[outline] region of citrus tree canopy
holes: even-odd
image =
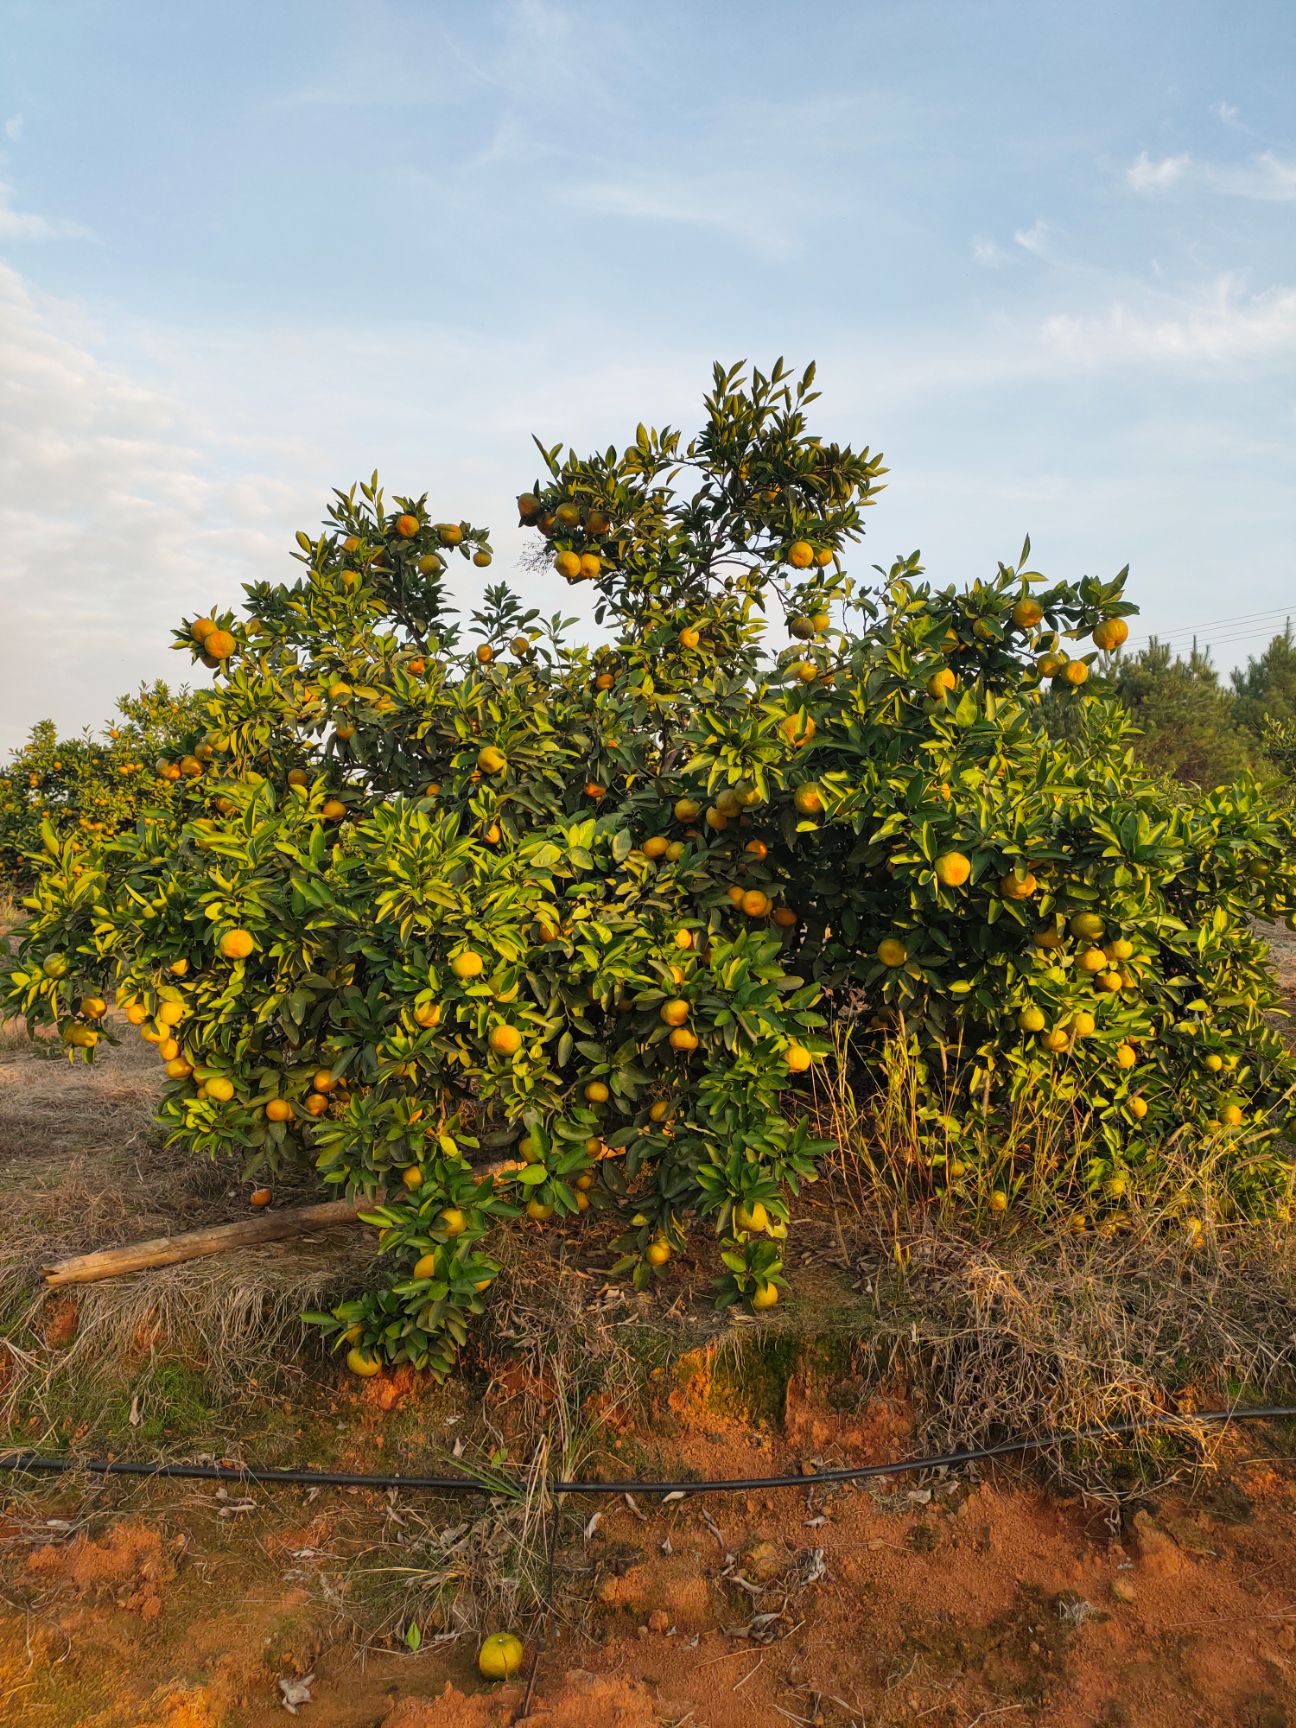
[[[1119,708],[1085,690],[1091,663],[1128,635],[1125,576],[1053,582],[1022,557],[964,588],[930,586],[915,554],[861,577],[848,563],[885,472],[879,455],[820,440],[808,426],[814,378],[717,367],[698,435],[640,426],[627,446],[590,454],[540,446],[540,470],[516,503],[538,551],[570,583],[588,586],[605,640],[590,648],[500,584],[465,621],[447,603],[450,562],[491,563],[488,532],[424,497],[384,498],[376,480],[335,497],[322,535],[297,534],[295,579],[249,585],[243,607],[183,622],[175,645],[215,675],[211,697],[179,760],[184,827],[158,819],[94,845],[52,833],[10,1000],[92,1057],[111,992],[167,1066],[161,1118],[178,1149],[244,1155],[251,1173],[305,1165],[336,1190],[368,1196],[385,1278],[319,1320],[361,1374],[394,1359],[445,1372],[496,1276],[495,1234],[605,1209],[619,1215],[621,1267],[648,1285],[697,1221],[717,1239],[719,1299],[767,1309],[780,1295],[787,1224],[825,1149],[810,1125],[834,1030],[849,1023],[855,1087],[866,1089],[897,1045],[920,1073],[917,1179],[936,1190],[974,1180],[971,1148],[1041,1089],[1088,1112],[1096,1151],[1080,1180],[1096,1206],[1113,1205],[1173,1136],[1228,1167],[1238,1208],[1284,1205],[1290,1173],[1279,1144],[1296,1070],[1266,1018],[1276,991],[1252,919],[1290,912],[1291,823],[1247,781],[1183,805],[1135,763]],[[1044,728],[1042,709],[1077,704],[1073,725]]]

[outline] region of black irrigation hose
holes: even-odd
[[[1157,1415],[952,1452],[886,1463],[829,1469],[806,1474],[690,1481],[612,1480],[553,1481],[547,1484],[550,1495],[573,1494],[613,1495],[627,1493],[691,1496],[704,1493],[810,1488],[822,1484],[843,1483],[937,1468],[954,1468],[1015,1453],[1130,1435],[1147,1429],[1190,1429],[1203,1424],[1221,1425],[1262,1420],[1296,1418],[1296,1406],[1272,1406]],[[175,1478],[264,1485],[416,1490],[454,1494],[505,1495],[511,1489],[465,1475],[444,1477],[411,1475],[362,1474],[324,1470],[172,1462],[69,1458],[32,1453],[0,1454],[0,1472],[86,1473],[115,1476]]]

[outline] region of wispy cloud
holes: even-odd
[[[1285,161],[1272,151],[1264,151],[1239,164],[1222,164],[1196,161],[1189,153],[1153,160],[1144,152],[1126,169],[1126,180],[1131,189],[1142,194],[1158,194],[1183,185],[1199,187],[1217,194],[1259,201],[1286,201],[1296,199],[1296,162]]]
[[[23,117],[20,113],[8,118],[4,124],[4,136],[9,142],[17,143],[21,139],[23,128]]]
[[[570,186],[559,193],[560,201],[589,213],[641,223],[673,224],[708,229],[735,238],[756,252],[780,257],[796,250],[796,241],[776,214],[780,201],[770,198],[768,185],[739,175],[712,175],[660,183],[628,179],[608,179]]]
[[[76,222],[13,209],[12,200],[12,187],[0,181],[0,240],[19,241],[41,241],[65,238],[87,238],[91,230]]]
[[[1281,287],[1260,294],[1244,295],[1232,277],[1221,277],[1208,294],[1193,302],[1179,301],[1168,307],[1134,308],[1120,301],[1098,314],[1051,316],[1041,328],[1045,345],[1061,359],[1093,367],[1150,362],[1224,363],[1253,360],[1282,351],[1296,351],[1296,289]]]
[[[994,269],[1003,268],[1009,261],[1009,254],[994,241],[979,235],[972,240],[972,255],[975,262],[985,268]]]
[[[1237,106],[1225,100],[1220,100],[1211,106],[1210,112],[1223,124],[1244,132],[1250,132],[1251,128],[1241,119],[1240,112]]]
[[[1013,236],[1014,244],[1032,254],[1039,256],[1045,253],[1050,232],[1049,225],[1042,219],[1037,219],[1029,228],[1016,230]]]
[[[1169,156],[1156,160],[1150,159],[1146,152],[1141,152],[1137,160],[1126,169],[1126,181],[1135,192],[1146,193],[1167,190],[1182,180],[1192,166],[1192,157],[1187,154]]]

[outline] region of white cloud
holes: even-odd
[[[0,180],[0,240],[19,241],[40,241],[63,238],[87,238],[90,231],[78,223],[13,209],[11,202],[11,188]]]
[[[718,174],[660,183],[616,178],[564,187],[558,195],[562,202],[586,212],[635,222],[673,224],[709,229],[740,241],[754,251],[778,257],[795,250],[797,243],[779,212],[784,206],[778,198],[769,196],[768,183],[743,175]]]
[[[1126,170],[1126,180],[1131,189],[1140,194],[1160,193],[1181,185],[1195,186],[1222,195],[1261,201],[1286,201],[1296,199],[1296,162],[1285,161],[1270,150],[1237,164],[1201,163],[1186,154],[1166,157],[1154,162],[1144,151]]]
[[[976,263],[986,268],[996,269],[1001,268],[1009,261],[1009,255],[994,241],[978,236],[972,240],[972,255]]]
[[[1043,219],[1038,219],[1027,229],[1019,229],[1014,234],[1014,244],[1035,255],[1045,254],[1049,232],[1049,226]]]
[[[1261,201],[1286,201],[1296,199],[1296,162],[1283,161],[1272,152],[1267,151],[1254,156],[1249,163],[1239,166],[1214,168],[1208,171],[1206,180],[1211,189],[1221,193]]]
[[[21,114],[16,114],[5,121],[3,130],[7,140],[15,143],[21,140],[23,128],[23,118]]]
[[[1180,182],[1192,166],[1192,157],[1187,154],[1165,157],[1157,161],[1152,160],[1145,152],[1141,152],[1138,158],[1126,171],[1127,182],[1134,191],[1142,193],[1163,191]]]
[[[174,400],[97,359],[85,344],[75,309],[37,302],[15,270],[0,264],[0,373],[6,384],[0,403],[0,540],[6,551],[0,574],[0,747],[14,746],[34,720],[49,712],[73,726],[104,719],[118,693],[158,673],[180,681],[187,669],[165,650],[170,628],[185,607],[229,590],[228,568],[243,568],[269,542],[264,531],[247,526],[246,499],[230,506],[231,483],[220,480],[199,448],[203,429]],[[280,494],[273,482],[254,482],[262,503]]]
[[[1257,359],[1283,351],[1296,351],[1296,289],[1284,287],[1249,296],[1240,294],[1232,278],[1219,278],[1209,294],[1197,300],[1137,309],[1119,302],[1098,314],[1056,315],[1046,319],[1041,329],[1044,343],[1058,358],[1091,367],[1153,362],[1224,363]]]

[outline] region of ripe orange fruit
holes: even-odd
[[[440,1024],[442,1017],[442,1010],[439,1004],[426,1002],[417,1006],[413,1012],[414,1021],[421,1029],[433,1029]]]
[[[1013,606],[1011,617],[1014,624],[1023,629],[1034,628],[1043,619],[1043,608],[1035,598],[1024,597]]]
[[[494,649],[488,644],[480,644],[476,650],[476,658],[480,664],[485,665],[489,664],[494,658]]]
[[[743,912],[751,918],[761,918],[767,916],[771,907],[770,899],[762,890],[752,889],[744,893],[740,904]]]
[[[461,525],[454,523],[436,524],[436,531],[443,542],[450,545],[457,545],[463,540],[463,531]]]
[[[664,1001],[659,1010],[659,1016],[663,1023],[672,1027],[680,1027],[687,1021],[690,1011],[690,1006],[686,999],[677,998]]]
[[[606,1103],[610,1096],[609,1088],[604,1082],[596,1080],[586,1084],[584,1088],[584,1098],[591,1103]]]
[[[207,639],[217,627],[213,619],[206,617],[200,617],[194,621],[191,627],[191,635],[194,641],[201,644],[205,643]]]
[[[485,1639],[478,1654],[478,1669],[483,1678],[494,1680],[507,1680],[521,1668],[525,1653],[523,1643],[512,1633],[495,1633]],[[552,1215],[552,1208],[546,1208],[548,1215]]]
[[[937,856],[933,868],[938,881],[943,885],[949,887],[960,887],[969,880],[972,868],[971,860],[959,851],[953,851]]]
[[[685,823],[694,821],[700,813],[702,807],[699,802],[691,798],[684,797],[677,800],[673,808],[673,812],[676,820]]]
[[[469,948],[457,954],[451,959],[451,969],[462,983],[480,976],[484,969],[484,962],[481,956]]]
[[[1141,1095],[1134,1094],[1127,1101],[1127,1108],[1130,1114],[1137,1120],[1141,1120],[1147,1115],[1148,1105]]]
[[[533,1198],[527,1205],[526,1210],[529,1217],[538,1222],[546,1222],[553,1217],[555,1209],[553,1205]]]
[[[772,1283],[766,1283],[759,1286],[753,1294],[749,1303],[754,1311],[765,1311],[778,1304],[780,1294],[778,1286]]]
[[[214,628],[206,637],[203,643],[204,652],[213,660],[223,661],[232,656],[236,648],[236,640],[230,632]]]
[[[186,1010],[182,1003],[174,1001],[168,1001],[161,1003],[157,1011],[156,1018],[159,1024],[170,1027],[177,1026],[185,1016]]]
[[[666,836],[656,835],[650,837],[644,841],[642,849],[647,858],[655,860],[665,855],[669,848],[669,842]]]
[[[824,802],[821,789],[817,783],[812,781],[797,786],[794,792],[794,806],[801,815],[816,816],[824,812]]]
[[[226,1077],[220,1075],[209,1077],[205,1083],[208,1097],[218,1102],[229,1102],[234,1098],[235,1088],[233,1082]]]
[[[491,566],[493,554],[484,548],[476,551],[472,557],[472,562],[475,567],[484,568]]]
[[[442,1212],[440,1218],[441,1227],[448,1238],[452,1239],[458,1237],[466,1230],[468,1223],[467,1215],[458,1207],[448,1207]]]
[[[293,1107],[287,1099],[277,1098],[269,1101],[265,1107],[265,1114],[268,1120],[275,1123],[283,1123],[291,1120],[294,1114]]]
[[[1107,966],[1107,960],[1101,949],[1095,947],[1084,950],[1078,955],[1076,963],[1079,969],[1090,974],[1095,974],[1105,971]]]
[[[597,782],[589,780],[584,787],[585,796],[595,801],[602,799],[606,794],[606,788]]]
[[[1102,936],[1104,928],[1103,919],[1095,913],[1081,912],[1076,914],[1070,919],[1069,928],[1072,935],[1078,938],[1096,940]]]
[[[1100,623],[1092,634],[1092,640],[1099,649],[1106,651],[1113,651],[1125,643],[1129,635],[1129,626],[1123,618],[1109,618]]]
[[[760,839],[754,839],[746,843],[744,849],[745,853],[760,861],[764,861],[768,856],[768,846],[766,842]]]
[[[1007,900],[1022,901],[1030,898],[1037,891],[1038,885],[1037,878],[1029,871],[1022,877],[1018,877],[1015,872],[1010,872],[1000,877],[1000,888],[1002,896]]]
[[[554,569],[570,583],[580,579],[582,572],[581,556],[572,550],[563,550],[556,555]]]
[[[313,1117],[319,1117],[326,1113],[328,1106],[328,1099],[323,1094],[312,1092],[307,1097],[304,1104],[307,1113]]]
[[[242,960],[251,955],[255,947],[255,941],[251,933],[245,929],[237,928],[226,933],[220,940],[219,947],[223,957],[234,960]]]
[[[380,1372],[381,1364],[377,1356],[371,1352],[354,1346],[347,1354],[345,1359],[346,1365],[350,1372],[361,1378],[372,1377]]]
[[[507,768],[507,759],[503,752],[493,745],[486,745],[479,751],[477,761],[479,769],[484,773],[493,775],[501,773]]]
[[[802,569],[810,568],[814,561],[814,548],[805,540],[796,540],[790,547],[787,554],[787,562],[795,568]]]
[[[779,724],[779,729],[787,741],[796,748],[800,748],[809,743],[814,737],[816,728],[813,718],[803,710],[797,710],[787,715]]]
[[[645,1258],[649,1265],[656,1267],[662,1267],[669,1260],[671,1252],[668,1242],[659,1238],[650,1243],[645,1251]]]
[[[266,1207],[272,1199],[272,1190],[267,1186],[259,1186],[250,1193],[249,1200],[252,1207],[260,1209]]]
[[[515,656],[520,657],[526,654],[531,646],[530,638],[518,634],[509,642],[510,650]]]
[[[1078,1039],[1091,1036],[1095,1030],[1096,1022],[1094,1016],[1086,1010],[1081,1010],[1073,1015],[1065,1028],[1073,1039]]]
[[[488,1041],[491,1049],[495,1054],[512,1058],[521,1048],[523,1040],[521,1032],[515,1027],[506,1023],[499,1023],[490,1030]]]
[[[1088,680],[1089,674],[1089,666],[1082,660],[1074,660],[1067,663],[1063,669],[1062,675],[1067,683],[1077,688]]]
[[[773,920],[776,925],[784,929],[794,927],[798,921],[796,912],[788,907],[782,906],[774,909]]]
[[[1067,1033],[1059,1028],[1055,1028],[1042,1034],[1040,1041],[1044,1048],[1054,1053],[1060,1052],[1066,1049],[1069,1041]]]
[[[165,1068],[165,1072],[170,1079],[181,1079],[186,1078],[193,1072],[191,1064],[182,1056],[178,1056],[167,1061]]]
[[[1133,1046],[1127,1043],[1121,1043],[1116,1047],[1115,1056],[1117,1066],[1122,1069],[1132,1068],[1137,1063],[1137,1054]]]
[[[1033,1005],[1029,1005],[1021,1010],[1017,1018],[1018,1028],[1024,1032],[1033,1034],[1043,1031],[1046,1023],[1045,1017],[1041,1009]]]
[[[686,1026],[677,1026],[669,1033],[669,1041],[671,1048],[678,1052],[690,1052],[698,1048],[698,1040],[695,1034]]]
[[[879,943],[876,951],[878,959],[887,967],[896,968],[904,966],[908,958],[907,949],[904,943],[897,938],[886,938]]]
[[[687,626],[679,630],[677,639],[681,647],[688,650],[697,649],[700,643],[700,633],[698,629],[692,626]]]
[[[792,1043],[785,1052],[785,1060],[790,1072],[799,1073],[807,1071],[811,1066],[813,1059],[811,1052],[805,1047],[797,1043]]]
[[[602,570],[602,560],[595,554],[587,552],[580,555],[580,579],[585,580],[597,579]]]
[[[331,820],[340,820],[347,815],[347,807],[343,802],[335,798],[326,799],[321,808],[321,814],[324,819]]]
[[[957,681],[955,673],[949,667],[942,667],[932,674],[927,681],[926,688],[929,695],[934,699],[939,700],[956,687]]]
[[[401,538],[412,539],[418,534],[420,525],[417,518],[411,514],[402,514],[396,518],[395,527],[396,532]]]

